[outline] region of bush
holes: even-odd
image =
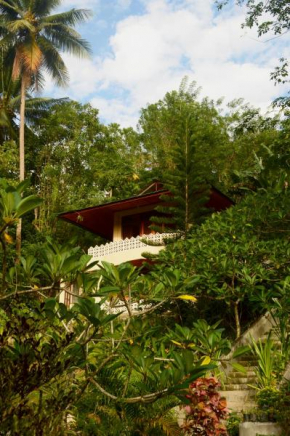
[[[283,430],[283,436],[290,436],[290,381],[287,381],[282,387],[280,391],[279,407],[277,413],[277,420],[281,426]]]
[[[190,384],[189,391],[186,397],[190,404],[184,408],[187,415],[186,422],[183,427],[183,431],[187,435],[218,436],[227,435],[226,426],[221,422],[228,418],[228,411],[225,399],[221,397],[217,389],[220,385],[217,379],[213,377],[201,378]]]
[[[290,436],[290,412],[289,414],[290,406],[290,382],[285,382],[279,390],[275,388],[270,387],[262,389],[258,392],[257,397],[257,402],[259,409],[267,414],[269,421],[278,422],[281,426],[283,430],[283,436]]]
[[[235,413],[231,413],[227,421],[226,426],[227,431],[229,436],[239,436],[239,426],[242,421],[242,419]]]
[[[260,409],[265,410],[270,408],[278,402],[280,397],[280,393],[276,388],[272,387],[267,387],[262,389],[257,393],[257,394],[256,398],[258,406]]]

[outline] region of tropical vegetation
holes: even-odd
[[[178,90],[169,91],[162,99],[142,109],[137,130],[101,123],[97,108],[68,99],[54,100],[34,96],[35,89],[42,84],[43,73],[47,70],[60,85],[67,81],[67,71],[59,52],[66,51],[79,55],[87,54],[90,48],[73,27],[89,18],[88,10],[74,10],[52,14],[60,0],[0,0],[0,43],[2,56],[0,70],[0,435],[192,435],[237,434],[240,417],[229,413],[221,392],[223,367],[233,347],[250,325],[266,313],[272,316],[273,330],[264,341],[251,341],[250,345],[236,350],[234,357],[249,352],[256,360],[254,388],[257,392],[257,414],[281,423],[285,435],[289,434],[289,381],[285,381],[290,359],[290,244],[289,148],[290,116],[285,98],[281,114],[271,118],[239,99],[224,106],[222,102],[199,98],[199,88],[185,78]],[[87,207],[137,194],[153,180],[159,180],[171,193],[152,220],[152,229],[167,232],[177,228],[179,237],[167,243],[158,256],[149,256],[144,269],[128,264],[114,265],[104,262],[95,267],[87,248],[105,241],[57,219],[58,214],[66,210]],[[248,11],[245,26],[258,26],[260,34],[273,30],[278,34],[288,29],[289,19],[286,4],[270,0],[258,8],[255,1],[245,2]],[[212,185],[232,200],[232,208],[216,214],[205,207]],[[75,302],[70,308],[60,302],[60,296],[65,291]],[[17,227],[23,220],[21,256],[17,247]],[[276,81],[287,76],[285,65],[276,71]],[[264,11],[273,16],[273,21],[262,22]],[[20,126],[21,157],[16,143]],[[24,176],[24,130],[26,181]],[[242,374],[245,368],[235,365]]]

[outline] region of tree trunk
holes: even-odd
[[[189,229],[189,189],[188,170],[188,154],[189,152],[188,147],[189,135],[188,128],[189,130],[188,123],[188,118],[186,121],[186,131],[185,144],[186,172],[185,192],[185,239],[187,238],[187,234]]]
[[[238,339],[241,335],[241,329],[239,315],[238,307],[239,303],[239,300],[237,300],[234,304],[235,321],[236,325],[236,339]]]
[[[21,183],[25,177],[25,150],[24,146],[25,138],[25,112],[26,82],[25,77],[22,77],[21,86],[21,94],[20,117],[19,141],[19,178]],[[17,259],[19,259],[21,252],[21,246],[22,224],[22,219],[19,219],[17,226],[16,233],[16,251]]]
[[[24,129],[25,131],[25,107],[26,99],[25,101],[26,93],[26,81],[24,77],[23,76],[21,83],[21,98],[20,115],[20,119],[19,150],[19,154],[20,176],[20,182],[24,181],[25,175],[25,153],[24,149],[25,135]]]
[[[4,238],[4,234],[3,236],[3,240],[1,236],[0,240],[2,247],[3,252],[2,267],[2,292],[4,292],[6,285],[6,281],[7,263],[7,249],[6,244]]]

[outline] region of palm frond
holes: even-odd
[[[35,32],[35,28],[28,20],[24,19],[16,19],[10,21],[6,24],[6,28],[7,28],[9,32],[14,33],[18,32],[22,30],[26,30],[27,29],[32,32]]]
[[[26,108],[27,114],[35,114],[38,118],[44,114],[44,112],[45,112],[52,108],[53,106],[58,105],[65,103],[69,101],[69,99],[65,97],[65,98],[56,99],[48,98],[43,98],[37,97],[39,98],[28,98],[26,102]]]
[[[46,38],[50,40],[52,44],[60,50],[75,55],[79,57],[87,57],[91,51],[89,43],[80,36],[78,32],[71,28],[67,26],[60,24],[54,24],[44,29],[44,33]]]
[[[35,0],[32,5],[32,11],[35,15],[36,16],[41,18],[47,16],[50,12],[56,8],[61,4],[61,0]]]
[[[43,58],[42,65],[45,70],[49,73],[59,86],[66,86],[68,82],[69,78],[68,71],[60,55],[56,49],[51,43],[48,39],[43,36],[38,38],[38,43],[42,51]]]
[[[0,34],[2,37],[2,39],[0,41],[0,47],[3,48],[3,49],[5,53],[5,57],[6,57],[8,52],[12,52],[12,50],[15,54],[15,48],[14,48],[16,41],[16,36],[7,31],[7,28],[5,33],[0,32]],[[1,32],[1,27],[0,30]]]
[[[29,106],[27,110],[26,111],[26,121],[27,127],[34,126],[38,123],[40,119],[42,119],[53,106],[53,103],[50,105],[45,106],[45,103],[43,103],[43,107],[40,102],[39,105],[33,101],[33,99],[29,100],[28,99],[29,105]],[[55,100],[54,105],[61,104],[60,98],[59,100]],[[65,99],[63,99],[64,101],[65,103]]]
[[[9,127],[11,122],[8,116],[7,117],[7,112],[3,109],[5,108],[1,108],[0,111],[0,126],[3,127]]]
[[[20,9],[15,1],[10,1],[0,0],[0,13],[4,13],[12,18],[15,18],[18,14],[21,15],[21,9]]]
[[[57,14],[42,18],[44,19],[40,21],[40,29],[44,28],[48,25],[55,24],[62,24],[68,26],[75,26],[83,23],[92,16],[92,11],[85,9],[72,9],[72,10]]]

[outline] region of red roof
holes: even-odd
[[[160,203],[160,196],[163,194],[169,194],[169,192],[165,190],[160,190],[158,191],[148,193],[122,200],[103,204],[84,209],[66,212],[59,215],[59,218],[66,221],[83,228],[106,239],[111,240],[113,239],[114,213],[118,212],[150,205],[154,209],[156,205]],[[206,206],[215,210],[216,211],[224,210],[234,204],[230,199],[215,188],[212,188],[210,198]]]

